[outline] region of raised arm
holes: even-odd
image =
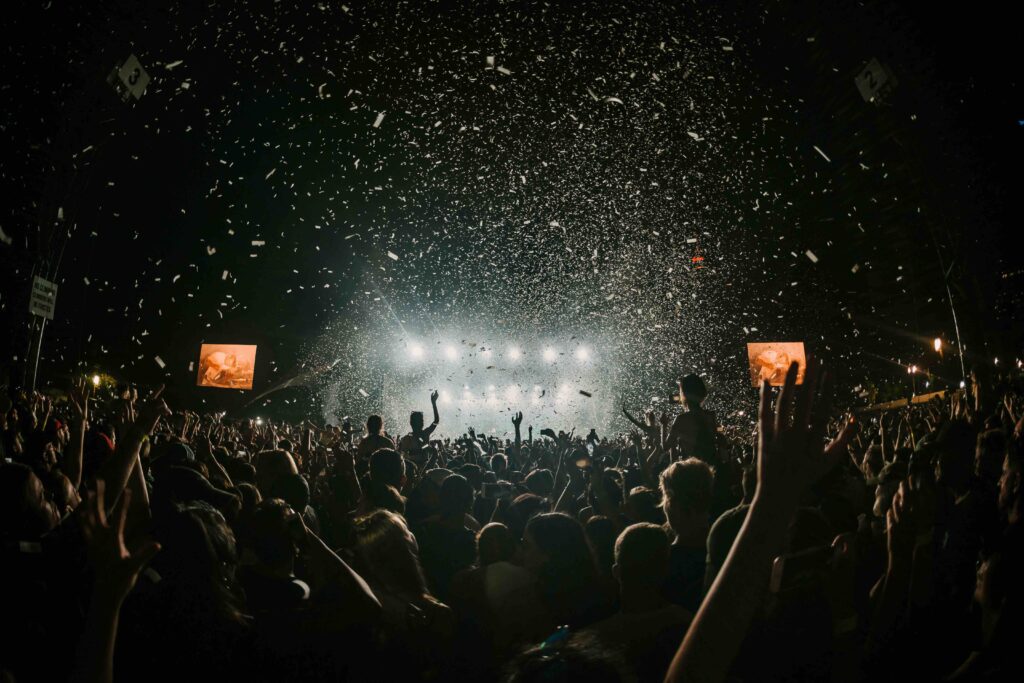
[[[105,481],[108,505],[117,501],[125,487],[134,468],[139,461],[139,456],[143,441],[152,434],[161,417],[169,416],[171,412],[160,396],[163,390],[162,384],[140,407],[138,418],[134,421],[125,423],[125,434],[118,439],[114,455],[101,467],[99,477]]]
[[[74,414],[70,441],[65,462],[65,474],[77,491],[81,483],[85,433],[88,427],[90,387],[86,381],[83,379],[69,390],[69,402]]]
[[[727,558],[692,623],[667,672],[665,682],[690,681],[717,683],[725,679],[767,589],[772,561],[783,548],[789,523],[796,512],[802,495],[845,456],[845,444],[852,434],[852,419],[828,447],[823,447],[827,421],[815,399],[821,373],[818,364],[809,362],[804,385],[796,386],[797,363],[791,365],[776,405],[774,420],[770,408],[770,388],[766,382],[762,384],[759,413],[758,470],[757,487],[751,508]]]

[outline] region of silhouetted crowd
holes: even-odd
[[[763,386],[756,426],[722,426],[703,405],[707,391],[697,375],[681,379],[682,408],[678,415],[626,415],[636,427],[629,434],[576,433],[511,417],[512,439],[473,432],[438,439],[434,428],[449,432],[431,395],[433,422],[414,412],[407,432],[396,440],[378,415],[357,426],[236,419],[169,408],[159,394],[125,387],[96,390],[84,381],[57,398],[10,389],[0,404],[0,681],[501,681],[558,683],[564,681],[1020,681],[1023,572],[1021,526],[1024,377],[1014,372],[974,374],[966,388],[902,408],[835,415],[827,370],[812,361],[798,386],[795,365],[779,390]]]

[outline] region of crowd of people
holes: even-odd
[[[125,386],[100,397],[83,381],[58,401],[11,388],[0,401],[0,573],[0,681],[495,681],[526,682],[866,680],[963,681],[1022,680],[1016,645],[1024,618],[1021,525],[1024,382],[1018,374],[975,373],[967,387],[907,408],[839,416],[831,409],[828,371],[812,360],[798,386],[795,363],[780,390],[762,386],[755,433],[723,428],[703,405],[707,391],[697,375],[680,380],[683,409],[677,416],[625,413],[636,428],[627,434],[576,433],[512,418],[513,439],[473,432],[438,439],[437,393],[431,396],[433,421],[413,412],[408,432],[396,441],[379,416],[369,416],[364,427],[235,419],[167,407],[159,388],[147,393]]]

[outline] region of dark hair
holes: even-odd
[[[473,504],[474,494],[472,486],[462,475],[452,474],[445,478],[440,488],[440,513],[444,518],[461,517],[468,513]]]
[[[387,510],[379,510],[356,521],[356,542],[355,549],[363,569],[363,574],[374,584],[394,594],[421,597],[430,595],[417,555],[407,539],[408,527],[401,517]]]
[[[371,454],[369,461],[369,473],[370,479],[376,482],[400,488],[402,484],[402,479],[405,475],[405,463],[401,454],[392,449],[380,449]]]
[[[504,683],[569,683],[580,681],[591,683],[631,683],[636,680],[617,651],[606,647],[588,634],[577,634],[564,643],[553,646],[544,644],[528,648],[512,660],[507,666]]]
[[[296,553],[296,549],[288,523],[290,507],[284,500],[277,498],[268,498],[258,504],[249,520],[251,535],[248,539],[252,550],[260,562],[275,569],[291,569]]]
[[[374,509],[384,509],[404,516],[406,508],[406,500],[395,487],[387,484],[383,484],[370,480],[365,490],[367,500]]]
[[[587,541],[599,571],[607,577],[611,577],[612,567],[614,562],[615,532],[615,527],[611,519],[602,515],[594,515],[587,520],[584,530]]]
[[[554,477],[549,469],[538,469],[529,473],[525,479],[525,483],[532,493],[545,497],[550,496],[554,487]]]
[[[707,389],[703,380],[697,374],[687,374],[681,381],[682,392],[685,398],[693,399],[699,402],[704,400],[707,396]]]
[[[504,524],[493,522],[484,526],[476,536],[479,565],[486,566],[501,561],[509,561],[513,558],[516,548],[516,541],[508,528]]]
[[[669,566],[670,546],[668,536],[662,526],[646,523],[630,525],[620,534],[615,543],[614,552],[615,563],[618,568],[621,583],[659,585],[665,580]]]
[[[582,527],[577,520],[563,513],[545,513],[532,518],[527,525],[525,535],[529,537],[546,558],[538,576],[539,593],[557,622],[578,626],[585,623],[597,591],[596,580],[596,567]]]
[[[367,419],[366,423],[367,433],[370,434],[379,434],[383,427],[383,419],[378,415],[370,415]]]
[[[268,497],[280,498],[287,502],[290,507],[301,514],[309,504],[310,498],[309,486],[305,478],[300,474],[292,474],[283,476],[275,480],[268,493]]]

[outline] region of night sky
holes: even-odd
[[[21,381],[28,342],[26,303],[33,271],[59,283],[56,318],[46,331],[39,381],[59,385],[74,371],[98,371],[144,383],[166,382],[173,400],[237,409],[287,376],[338,363],[271,397],[274,408],[360,414],[381,408],[374,383],[409,339],[531,347],[585,340],[615,362],[603,370],[605,399],[641,407],[669,390],[667,380],[695,370],[710,379],[718,409],[741,410],[751,398],[743,355],[745,342],[797,338],[838,367],[851,402],[866,377],[897,382],[904,363],[933,363],[936,374],[959,380],[959,364],[927,357],[932,337],[956,340],[942,273],[946,268],[970,364],[1015,351],[1021,337],[1012,302],[1023,260],[1015,244],[1024,115],[1012,17],[936,14],[934,3],[748,3],[349,2],[27,3],[5,23],[2,127],[9,143],[0,165],[5,198],[0,249],[5,376]],[[259,344],[255,394],[196,390],[190,368],[203,341]],[[133,53],[153,78],[141,101],[124,103],[105,81],[109,71]],[[882,103],[864,103],[853,79],[872,57],[895,72],[898,84]]]

